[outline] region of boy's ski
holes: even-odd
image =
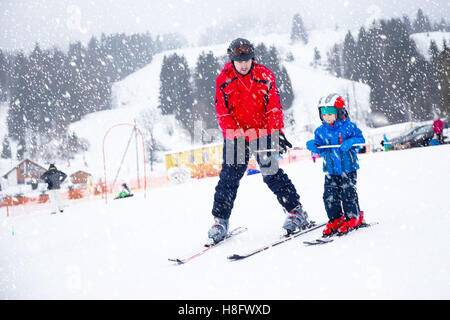
[[[303,244],[307,246],[320,245],[326,244],[332,242],[337,238],[343,237],[361,228],[364,228],[372,226],[378,224],[378,222],[367,223],[365,222],[362,224],[356,229],[344,234],[340,234],[336,233],[332,235],[333,236],[319,238],[311,241],[303,241]]]
[[[284,243],[297,237],[317,229],[326,225],[326,221],[325,223],[316,224],[313,222],[311,227],[305,230],[298,231],[298,232],[285,236],[284,236],[280,239],[269,244],[261,247],[255,250],[248,252],[249,253],[238,255],[240,254],[234,254],[230,256],[226,257],[231,261],[240,260],[249,257],[261,252],[278,245]]]
[[[179,264],[184,264],[197,257],[203,254],[207,251],[223,243],[228,240],[232,237],[236,235],[240,234],[248,230],[244,227],[237,227],[229,232],[225,238],[221,241],[217,243],[207,244],[204,245],[202,250],[189,257],[181,259],[179,258],[174,258],[176,259],[170,258],[168,259],[169,261],[178,263]]]

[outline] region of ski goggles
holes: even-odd
[[[320,110],[321,114],[335,114],[336,116],[337,112],[337,108],[333,106],[329,106],[331,107],[321,107]]]
[[[251,46],[247,44],[242,44],[238,46],[231,49],[233,55],[236,56],[247,55],[251,53],[252,53],[253,49],[252,46]]]

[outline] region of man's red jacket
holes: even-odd
[[[251,70],[247,75],[243,76],[236,71],[231,62],[227,62],[216,80],[216,97],[215,101],[216,113],[219,125],[223,132],[223,136],[228,139],[245,136],[247,141],[251,141],[258,138],[272,133],[276,130],[280,130],[284,127],[283,118],[283,113],[278,90],[275,83],[275,76],[269,69],[260,64],[253,62]]]

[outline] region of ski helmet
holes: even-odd
[[[252,59],[254,59],[254,48],[251,42],[246,39],[241,38],[237,38],[231,42],[227,50],[228,55],[230,60],[235,61],[246,61]]]
[[[336,93],[332,93],[327,96],[323,97],[319,100],[318,106],[319,116],[321,120],[322,121],[323,121],[322,112],[327,109],[324,108],[336,108],[337,121],[344,119],[349,119],[348,113],[345,107],[345,103],[343,99],[340,95]],[[331,111],[328,111],[333,113],[332,109]],[[323,111],[322,108],[323,108],[325,109]]]

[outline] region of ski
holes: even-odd
[[[317,245],[325,244],[331,242],[335,241],[329,237],[328,238],[316,239],[312,241],[304,241],[303,243],[308,246]]]
[[[336,233],[330,236],[326,237],[319,238],[311,241],[303,241],[303,244],[307,246],[319,245],[323,245],[332,242],[337,238],[344,237],[349,234],[359,229],[369,227],[378,224],[378,222],[367,223],[365,222],[362,224],[357,228],[349,232],[344,234],[340,234]]]
[[[179,264],[184,264],[201,255],[213,248],[225,242],[234,236],[235,236],[244,232],[248,229],[244,227],[237,227],[229,232],[225,238],[221,241],[217,243],[206,244],[204,245],[202,250],[189,257],[181,259],[179,258],[169,258],[168,260],[172,262],[175,262]]]
[[[230,256],[226,257],[230,260],[234,261],[244,259],[271,248],[303,235],[326,225],[326,223],[315,224],[314,221],[312,225],[310,228],[303,230],[298,231],[295,233],[288,235],[284,236],[280,239],[273,242],[267,245],[261,247],[255,250],[248,252],[249,253],[238,255],[240,254],[234,254]]]

